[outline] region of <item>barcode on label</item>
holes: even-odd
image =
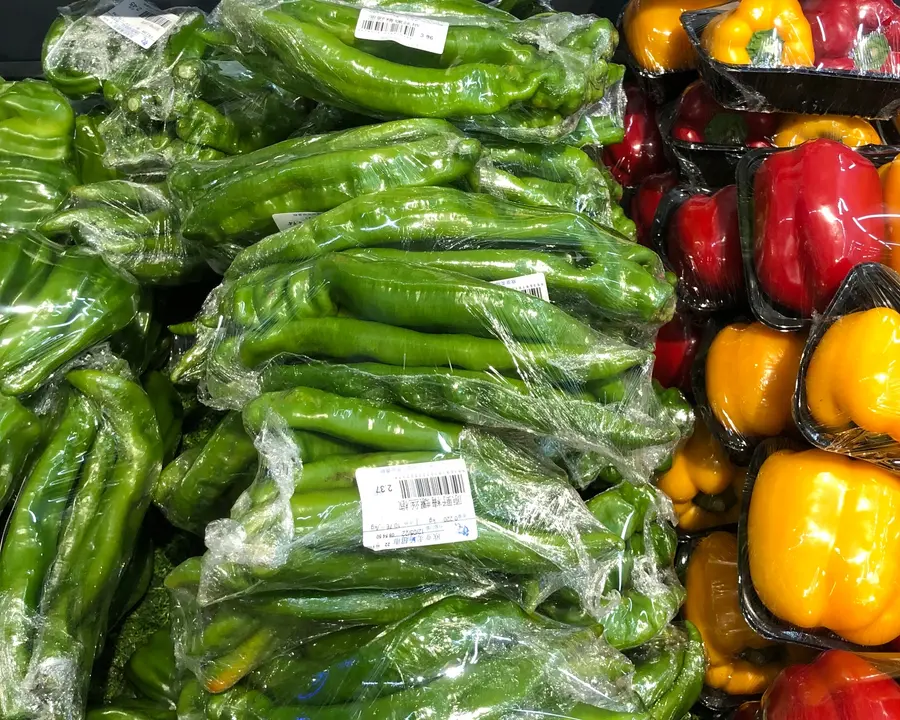
[[[167,29],[172,25],[174,21],[170,16],[154,14],[153,12],[147,11],[143,11],[137,16],[157,25],[162,28]]]
[[[407,47],[437,54],[443,53],[450,24],[445,22],[412,15],[374,11],[364,7],[359,14],[354,34],[357,39],[384,41],[392,41]]]
[[[376,551],[399,549],[472,540],[477,538],[478,528],[473,496],[466,465],[462,458],[400,465],[358,468],[356,472],[356,480],[361,504],[364,546]]]
[[[467,489],[465,477],[461,474],[456,473],[430,477],[414,478],[410,480],[404,479],[399,480],[401,495],[403,499],[439,496],[464,493]]]
[[[158,8],[145,0],[124,0],[102,15],[97,18],[118,33],[145,49],[149,49],[177,23],[179,16],[169,13],[164,13]]]
[[[546,301],[550,300],[545,276],[542,272],[533,274],[494,281],[492,283],[516,290]]]

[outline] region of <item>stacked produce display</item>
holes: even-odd
[[[893,376],[900,319],[897,130],[891,123],[900,98],[893,62],[897,8],[868,2],[682,7],[658,0],[631,0],[618,22],[523,2],[463,0],[222,0],[213,13],[134,0],[86,0],[60,10],[43,43],[44,78],[0,84],[0,513],[0,718],[12,720],[438,720],[465,719],[671,720],[894,717],[900,698],[888,664],[900,633],[898,427]],[[860,118],[828,113],[849,112],[822,99],[821,79],[856,85]],[[791,97],[770,89],[777,76],[801,85]],[[832,34],[837,18],[859,31]]]

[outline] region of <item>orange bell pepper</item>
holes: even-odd
[[[723,328],[713,340],[706,359],[706,384],[707,400],[715,418],[726,428],[745,437],[773,437],[779,435],[792,425],[792,397],[805,339],[798,333],[779,332],[755,322],[751,324],[736,323]]]
[[[853,148],[868,145],[878,145],[883,144],[881,137],[873,125],[861,118],[835,115],[804,115],[790,115],[782,122],[773,138],[773,144],[777,147],[793,147],[807,141],[822,138],[833,139]]]
[[[739,501],[743,487],[745,471],[731,463],[727,453],[702,421],[697,421],[693,434],[686,444],[675,452],[671,468],[660,477],[657,487],[672,500],[680,529],[690,532],[737,522],[740,509]]]
[[[689,69],[696,66],[696,54],[681,23],[680,17],[683,12],[711,7],[720,4],[720,0],[629,0],[624,17],[624,34],[628,47],[638,64],[643,68],[655,73]]]
[[[840,317],[824,334],[811,359],[806,377],[806,396],[810,412],[819,423],[828,428],[842,428],[851,422],[872,433],[885,433],[900,442],[900,313],[890,308],[875,308]]]
[[[756,479],[749,510],[748,529],[750,571],[754,587],[765,606],[779,618],[803,628],[827,628],[856,644],[880,645],[900,636],[900,604],[897,600],[897,590],[900,586],[900,478],[871,463],[819,450],[795,451],[783,450],[766,458]]]
[[[721,62],[736,65],[750,65],[766,67],[791,66],[814,66],[814,48],[811,28],[803,13],[798,0],[742,0],[735,9],[720,14],[707,25],[701,36],[702,46],[710,56]]]
[[[738,591],[738,545],[736,536],[728,532],[718,531],[702,539],[691,553],[686,572],[686,599],[682,616],[697,627],[703,639],[709,661],[705,681],[708,686],[733,695],[762,693],[785,666],[783,662],[775,661],[757,663],[744,659],[743,655],[752,655],[749,651],[759,651],[777,647],[775,643],[764,639],[751,629],[741,613]],[[768,653],[756,653],[762,657]]]
[[[881,166],[879,172],[882,184],[885,210],[886,233],[889,246],[888,258],[886,264],[896,271],[900,272],[900,154],[890,162]]]

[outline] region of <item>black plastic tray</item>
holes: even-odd
[[[700,74],[707,83],[717,101],[729,108],[752,111],[850,115],[889,120],[900,108],[900,78],[888,76],[806,68],[759,68],[725,64],[711,58],[701,47],[700,38],[707,23],[730,6],[723,6],[683,13],[681,19],[688,36],[699,57],[698,67]]]
[[[796,331],[805,329],[811,324],[811,318],[801,316],[773,302],[760,287],[756,273],[754,257],[754,226],[753,187],[755,174],[766,157],[774,153],[790,151],[796,148],[763,148],[752,150],[741,159],[737,168],[738,209],[745,280],[751,307],[755,316],[763,323],[775,329],[785,331]],[[867,146],[856,151],[870,160],[877,168],[890,161],[900,152],[900,148],[893,146]]]
[[[854,312],[880,307],[889,307],[900,311],[900,275],[883,265],[876,263],[864,263],[853,268],[825,312],[815,319],[802,356],[794,397],[793,410],[794,420],[806,440],[815,446],[868,461],[896,472],[900,472],[900,443],[888,435],[873,433],[855,426],[838,430],[826,428],[819,425],[810,412],[806,395],[806,377],[811,359],[827,329],[841,316]]]
[[[689,84],[698,78],[698,73],[695,69],[658,73],[654,73],[639,65],[629,48],[624,31],[624,21],[625,7],[618,16],[617,25],[620,40],[615,55],[615,60],[625,65],[629,74],[642,91],[646,95],[658,106],[662,105],[678,97]]]
[[[864,646],[849,642],[825,629],[811,630],[797,627],[778,618],[768,610],[755,591],[750,573],[749,558],[748,522],[750,499],[761,466],[771,454],[783,449],[804,450],[806,446],[786,439],[779,438],[766,440],[754,452],[747,474],[741,504],[741,512],[738,524],[738,551],[739,591],[741,610],[747,622],[753,630],[766,639],[801,645],[818,650],[839,649],[866,654],[867,656],[900,658],[900,653],[888,650],[884,646],[878,647]]]
[[[667,271],[675,271],[668,257],[668,226],[675,211],[692,196],[701,194],[710,196],[717,191],[713,188],[690,185],[678,185],[664,195],[657,209],[649,234],[649,240],[653,248],[661,258]],[[745,300],[746,294],[742,292],[739,297],[731,299],[713,300],[706,298],[679,278],[676,291],[684,306],[696,313],[707,314],[724,312],[744,311],[746,304]]]

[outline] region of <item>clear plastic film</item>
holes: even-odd
[[[604,148],[602,158],[615,179],[624,186],[631,187],[639,185],[647,176],[664,172],[669,165],[665,156],[663,143],[657,121],[656,107],[649,97],[636,85],[626,84],[624,89],[627,100],[624,122],[624,135],[622,141]]]
[[[222,694],[210,695],[195,682],[184,689],[178,706],[186,719],[227,716],[239,711],[243,717],[261,720],[282,714],[319,720],[373,717],[396,720],[424,712],[439,718],[489,713],[492,717],[509,718],[529,714],[574,719],[600,714],[613,720],[649,716],[665,720],[680,718],[697,695],[704,662],[695,629],[685,632],[673,627],[632,658],[617,653],[598,639],[591,629],[571,629],[527,615],[508,601],[447,597],[378,632],[362,633],[352,628],[327,635],[256,670],[245,682]]]
[[[900,546],[900,524],[896,508],[900,499],[900,485],[895,474],[874,464],[834,453],[782,441],[769,441],[758,448],[749,469],[739,534],[742,609],[751,626],[766,637],[797,643],[818,649],[837,648],[876,653],[896,660],[896,653],[888,645],[900,635],[895,599],[890,590],[898,581],[897,551]]]
[[[244,64],[294,93],[365,115],[384,118],[411,116],[448,118],[466,130],[489,133],[524,142],[556,142],[576,130],[582,117],[602,106],[606,92],[620,93],[621,68],[608,62],[617,44],[617,32],[608,20],[565,13],[542,14],[523,21],[502,11],[476,2],[438,4],[388,1],[365,5],[317,0],[278,3],[268,0],[230,0],[219,5],[215,17],[233,34]]]
[[[160,437],[152,404],[140,386],[120,373],[123,363],[105,364],[98,354],[101,369],[82,367],[69,371],[60,386],[61,402],[34,462],[27,471],[9,516],[0,552],[0,637],[0,711],[5,717],[72,718],[82,717],[93,662],[109,624],[120,618],[124,608],[134,604],[118,591],[120,581],[137,582],[128,568],[162,458]]]
[[[3,271],[0,287],[0,391],[14,396],[32,393],[49,380],[54,372],[84,351],[108,338],[129,324],[138,311],[138,287],[132,277],[108,265],[102,257],[79,248],[59,246],[34,233],[19,232],[0,235]]]
[[[791,149],[753,151],[742,160],[738,173],[742,240],[750,299],[755,314],[769,326],[792,331],[805,327],[814,311],[823,311],[850,270],[862,262],[880,262],[895,266],[900,183],[900,163],[895,163],[896,150],[886,147],[855,150],[835,140],[817,139]]]
[[[900,461],[900,434],[896,426],[898,415],[893,391],[900,338],[898,307],[900,296],[900,278],[891,270],[880,265],[864,264],[853,269],[825,313],[816,316],[801,362],[794,402],[795,419],[805,437],[817,446],[871,461],[894,470]]]
[[[207,267],[200,244],[184,239],[181,235],[178,220],[164,185],[140,184],[122,180],[110,180],[72,188],[70,207],[46,219],[41,223],[40,230],[49,237],[72,238],[98,252],[110,263],[127,271],[142,283],[168,285],[185,283],[200,276]]]

